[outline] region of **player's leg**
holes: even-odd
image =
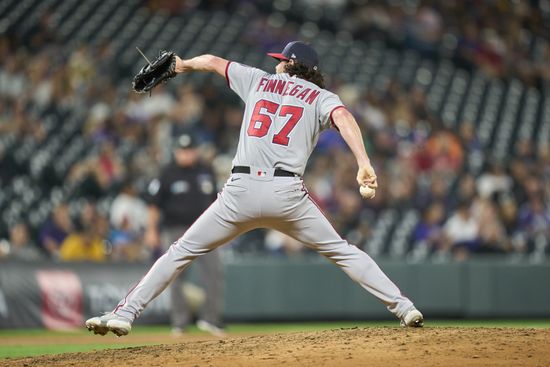
[[[285,204],[275,196],[274,200],[287,208],[281,208],[281,212],[286,213],[284,224],[277,229],[300,241],[324,256],[337,265],[351,278],[384,303],[390,311],[402,320],[410,310],[414,308],[413,304],[386,275],[369,255],[355,246],[342,239],[319,208],[305,192],[298,201]],[[291,192],[295,192],[292,187],[288,187]],[[281,194],[285,194],[283,190]]]
[[[221,202],[217,199],[177,241],[173,243],[165,254],[159,258],[142,280],[136,286],[119,304],[115,309],[116,313],[132,319],[137,318],[147,304],[162,292],[175,276],[185,269],[198,257],[204,255],[242,233],[246,229],[227,219],[226,210]]]
[[[146,306],[166,288],[175,277],[189,266],[196,258],[209,252],[249,229],[246,224],[239,224],[237,212],[229,209],[220,196],[195,222],[185,233],[182,237],[172,244],[166,253],[161,256],[153,265],[144,277],[128,293],[111,313],[100,317],[95,317],[85,321],[88,329],[100,334],[110,331],[118,335],[125,335],[131,330],[131,324],[141,313]]]

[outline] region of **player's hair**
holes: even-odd
[[[285,72],[292,76],[296,75],[298,77],[308,81],[315,84],[321,88],[325,89],[325,83],[324,78],[320,71],[313,68],[305,65],[299,62],[295,62],[292,64],[288,62],[285,66]]]

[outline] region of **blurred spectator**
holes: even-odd
[[[176,101],[173,95],[167,91],[167,89],[161,84],[155,88],[155,93],[151,95],[151,97],[146,99],[142,99],[139,103],[142,109],[145,119],[151,119],[160,116],[168,115],[174,106]]]
[[[340,188],[335,194],[335,203],[336,207],[332,210],[331,220],[335,229],[344,236],[358,227],[360,218],[357,213],[360,211],[362,204],[362,199],[357,193],[357,189]]]
[[[53,96],[53,83],[49,75],[50,61],[46,53],[42,53],[37,55],[35,59],[29,64],[29,80],[32,92],[31,99],[37,106],[42,108],[46,107],[51,103]]]
[[[58,38],[57,30],[52,21],[52,16],[51,12],[47,11],[40,16],[37,22],[33,22],[33,27],[29,31],[30,39],[25,42],[30,46],[31,50],[35,51],[50,43],[58,42]]]
[[[550,244],[550,210],[540,196],[532,196],[529,201],[520,208],[518,221],[519,228],[519,232],[521,236],[518,240],[518,245],[521,247],[533,246],[534,242],[537,238]]]
[[[415,206],[420,209],[423,210],[429,206],[432,202],[439,202],[443,204],[445,209],[445,213],[447,214],[454,204],[454,197],[450,195],[451,183],[447,178],[439,174],[434,174],[427,179],[428,182],[422,181],[416,196],[415,201],[416,202]]]
[[[100,145],[99,155],[76,162],[71,168],[68,177],[68,181],[73,185],[78,196],[95,200],[99,199],[122,180],[124,173],[123,165],[114,148],[113,143],[106,141]]]
[[[32,261],[36,261],[44,258],[44,255],[40,251],[30,240],[29,231],[27,226],[24,222],[19,222],[12,227],[9,232],[9,238],[7,239],[0,240],[0,259],[4,258],[16,260]]]
[[[376,130],[380,130],[386,127],[388,122],[388,117],[380,106],[381,104],[379,97],[373,91],[369,91],[360,105],[358,112],[369,128]]]
[[[443,231],[443,223],[445,216],[445,209],[443,204],[439,202],[433,202],[424,212],[422,218],[414,230],[412,239],[414,243],[414,246],[425,246],[431,252],[442,249],[444,244]]]
[[[25,86],[27,82],[24,71],[24,63],[19,62],[22,55],[21,51],[19,55],[15,54],[8,54],[6,59],[2,60],[2,67],[0,70],[0,95],[10,100],[15,101],[26,92],[25,90]]]
[[[493,198],[497,194],[504,194],[511,191],[513,182],[511,178],[506,173],[501,165],[497,163],[489,164],[489,168],[480,175],[476,183],[477,191],[482,198]]]
[[[333,188],[332,181],[332,177],[329,170],[331,157],[328,155],[317,155],[312,159],[310,161],[312,166],[308,174],[305,178],[306,183],[309,188],[310,194],[322,208],[328,205],[332,198],[332,192]]]
[[[406,208],[414,206],[414,203],[417,186],[416,185],[416,177],[410,166],[405,161],[400,161],[394,165],[392,172],[391,170],[387,187],[389,191],[389,196],[391,203],[391,205],[400,208]]]
[[[68,235],[62,243],[59,252],[59,257],[61,261],[88,261],[101,262],[106,260],[109,249],[105,247],[105,239],[107,235],[108,227],[108,222],[106,218],[98,215],[93,218],[91,223],[85,222],[77,223],[74,232]]]
[[[105,195],[107,188],[101,185],[105,183],[105,176],[102,176],[101,171],[99,167],[94,160],[90,159],[78,161],[71,167],[67,178],[67,182],[72,185],[75,189],[76,196],[96,200]]]
[[[73,91],[79,93],[83,93],[86,86],[92,79],[95,75],[95,70],[89,48],[86,44],[82,44],[71,54],[68,64],[69,82]]]
[[[204,101],[199,94],[196,93],[192,85],[188,84],[182,84],[178,87],[177,96],[178,99],[169,112],[170,117],[175,123],[175,128],[181,132],[187,131],[200,119],[204,109]]]
[[[120,182],[123,176],[123,166],[121,160],[118,155],[112,142],[106,141],[101,144],[99,155],[95,164],[97,167],[97,177],[100,184],[103,188],[107,189]]]
[[[427,162],[427,167],[429,170],[453,176],[457,174],[462,166],[464,153],[463,148],[457,136],[452,131],[446,130],[440,130],[431,135],[426,143],[425,150]]]
[[[73,230],[73,226],[69,211],[68,205],[65,203],[61,203],[54,208],[50,217],[42,227],[39,233],[39,238],[40,244],[44,251],[52,258],[57,258],[58,256],[60,247],[62,243],[68,235]]]
[[[446,243],[445,248],[453,253],[455,259],[459,261],[467,259],[471,253],[477,251],[480,245],[479,236],[479,225],[476,219],[471,212],[471,203],[468,201],[462,201],[444,224],[443,229]]]
[[[455,199],[453,204],[457,204],[461,201],[473,201],[477,195],[476,188],[476,182],[475,178],[472,174],[468,173],[463,173],[465,174],[461,175],[458,181],[458,185]]]
[[[434,7],[422,6],[418,10],[414,17],[411,18],[407,25],[406,33],[408,37],[406,42],[411,48],[415,48],[426,56],[434,57],[442,35],[443,24],[441,16]]]
[[[133,261],[138,260],[144,260],[146,254],[142,245],[143,239],[143,235],[147,222],[147,206],[145,202],[137,196],[136,188],[132,182],[127,181],[123,186],[120,192],[111,204],[110,213],[110,222],[112,227],[109,235],[109,239],[113,247],[112,259]]]
[[[110,223],[114,228],[123,229],[136,233],[140,233],[145,229],[147,222],[147,208],[146,204],[142,199],[138,197],[135,184],[130,181],[126,181],[123,185],[120,192],[111,204],[110,215]]]
[[[480,246],[477,251],[479,253],[503,253],[508,251],[511,249],[511,245],[510,241],[507,237],[503,224],[498,215],[499,214],[495,206],[491,200],[487,198],[476,198],[471,207],[472,215],[478,224],[479,230],[479,234]]]

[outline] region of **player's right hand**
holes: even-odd
[[[367,186],[374,189],[378,188],[376,172],[370,163],[365,165],[359,166],[357,177],[357,181],[360,186]]]

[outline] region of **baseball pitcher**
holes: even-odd
[[[159,295],[178,274],[186,269],[194,259],[211,251],[243,233],[256,228],[271,228],[287,234],[326,257],[338,266],[355,281],[385,304],[389,311],[401,320],[401,326],[423,327],[423,316],[365,252],[341,238],[308,193],[302,178],[307,161],[322,131],[335,126],[355,156],[358,165],[357,180],[361,195],[367,199],[374,197],[377,186],[376,175],[366,152],[360,130],[353,116],[345,107],[338,96],[325,89],[323,78],[318,67],[318,56],[314,49],[305,43],[295,41],[286,45],[282,52],[267,54],[278,60],[274,74],[211,55],[203,55],[185,60],[173,54],[170,69],[177,74],[197,71],[212,72],[225,78],[228,85],[246,104],[231,175],[215,201],[151,268],[138,284],[132,288],[111,313],[86,320],[86,328],[104,336],[109,331],[119,336],[128,334],[134,321],[154,298]],[[155,86],[160,81],[154,80],[142,84]]]

